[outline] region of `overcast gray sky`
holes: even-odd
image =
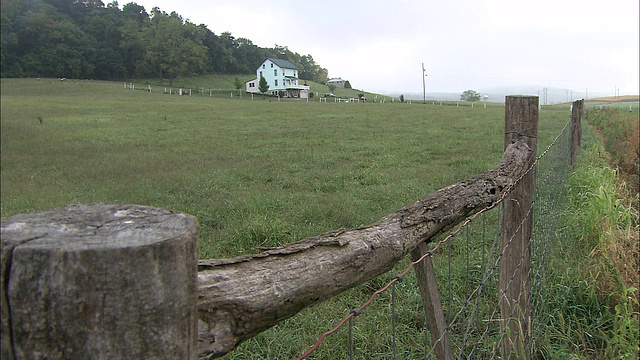
[[[422,92],[422,62],[426,69],[427,92],[461,92],[467,89],[487,89],[508,86],[554,87],[601,93],[639,94],[640,73],[639,0],[541,0],[533,1],[493,0],[476,1],[466,0],[326,0],[318,1],[284,0],[135,0],[149,12],[156,6],[169,13],[174,11],[195,24],[204,24],[217,35],[228,30],[235,37],[246,37],[259,47],[288,46],[290,50],[303,55],[310,54],[319,65],[328,69],[330,77],[341,77],[351,83],[354,88],[384,92]],[[120,6],[132,1],[120,0]]]

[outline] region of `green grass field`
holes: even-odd
[[[143,204],[196,215],[200,223],[200,258],[218,258],[250,253],[252,248],[276,246],[339,228],[371,223],[433,191],[496,166],[503,152],[504,107],[497,103],[484,108],[392,103],[327,103],[265,99],[210,98],[206,96],[172,96],[124,89],[122,83],[45,79],[2,79],[1,154],[1,217],[81,203],[101,202]],[[358,306],[387,279],[383,278],[316,306],[252,339],[227,357],[233,359],[290,358],[301,354],[350,310]],[[416,318],[422,303],[414,281],[409,278],[398,285],[403,305],[398,318],[402,339],[398,345],[405,358],[419,358],[424,350],[420,318]],[[384,358],[389,352],[390,338],[376,326],[389,326],[388,299],[371,306],[367,320],[358,323],[356,335],[360,353],[372,358]],[[570,118],[569,106],[544,107],[540,113],[539,153],[551,142]],[[344,332],[322,348],[316,358],[344,358],[346,339]]]
[[[196,215],[201,223],[201,257],[234,256],[256,246],[272,246],[296,240],[341,227],[351,227],[370,222],[439,188],[491,168],[499,161],[502,151],[503,108],[499,106],[481,109],[399,104],[359,104],[275,101],[271,99],[237,100],[190,96],[174,96],[127,90],[120,83],[75,81],[2,79],[2,217],[77,203],[102,202],[132,203],[156,206]],[[552,134],[562,121],[551,117]],[[568,113],[554,110],[549,115]]]

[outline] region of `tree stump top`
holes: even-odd
[[[62,359],[160,358],[193,359],[197,358],[197,243],[198,223],[196,217],[147,206],[114,204],[71,205],[53,210],[12,216],[1,222],[2,249],[1,254],[2,271],[0,293],[0,354],[3,359],[39,358]]]
[[[146,246],[179,236],[184,233],[185,229],[190,229],[197,220],[190,216],[148,206],[116,204],[79,204],[48,211],[16,215],[2,220],[1,233],[3,248],[15,246],[46,249],[61,248],[68,250],[94,250]]]

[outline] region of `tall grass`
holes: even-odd
[[[638,339],[640,335],[638,312],[638,214],[636,206],[637,194],[630,196],[627,187],[618,170],[610,168],[611,159],[601,142],[591,137],[580,155],[579,165],[569,178],[569,207],[564,221],[568,228],[563,241],[556,243],[554,260],[551,266],[558,269],[550,280],[547,298],[549,310],[547,320],[544,345],[538,351],[543,358],[632,359],[638,358]]]
[[[621,170],[626,182],[630,185],[631,197],[639,191],[640,163],[640,141],[639,118],[638,111],[627,111],[625,107],[615,107],[609,107],[593,108],[589,110],[587,118],[590,125],[594,126],[601,136],[605,150],[611,155],[610,163]]]

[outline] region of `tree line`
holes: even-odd
[[[159,78],[161,82],[167,78],[170,84],[177,76],[195,76],[214,73],[229,74],[251,74],[267,56],[287,60],[299,67],[299,75],[301,79],[325,83],[328,78],[328,70],[316,64],[311,55],[302,55],[291,51],[285,46],[276,45],[272,48],[261,48],[245,38],[235,38],[228,31],[217,35],[203,24],[196,25],[175,12],[168,13],[155,6],[149,14],[144,7],[132,2],[120,8],[117,1],[106,4],[99,0],[2,0],[1,15],[1,77],[49,77],[92,78],[105,80]]]

